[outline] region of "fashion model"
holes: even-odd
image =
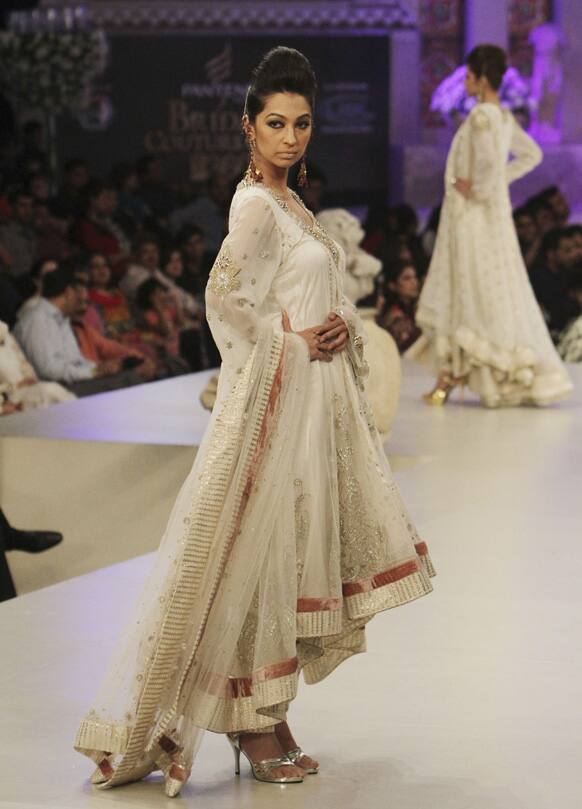
[[[232,201],[229,230],[209,277],[206,295],[208,320],[223,360],[211,423],[175,506],[148,581],[98,699],[79,727],[75,747],[98,763],[92,781],[103,789],[139,779],[155,769],[165,772],[166,795],[176,795],[187,778],[204,729],[226,734],[234,750],[237,773],[241,751],[247,758],[256,779],[277,783],[297,783],[318,770],[319,763],[300,749],[286,721],[289,704],[296,694],[300,671],[308,684],[323,680],[340,662],[365,649],[365,626],[374,614],[430,593],[431,562],[396,488],[364,394],[364,333],[355,309],[342,294],[345,255],[287,185],[288,169],[303,158],[312,133],[315,79],[307,59],[296,50],[280,47],[268,53],[254,71],[242,120],[251,150],[251,164]]]
[[[467,384],[485,406],[526,405],[545,405],[570,393],[573,384],[554,348],[528,279],[515,231],[508,185],[534,168],[542,159],[541,150],[519,125],[511,113],[499,104],[498,91],[507,67],[505,52],[494,45],[479,45],[467,57],[466,91],[479,100],[455,135],[448,156],[445,175],[445,198],[434,252],[415,318],[423,333],[407,354],[422,363],[439,376],[435,389],[424,397],[429,404],[444,405],[456,384]]]

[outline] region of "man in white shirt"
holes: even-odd
[[[81,352],[71,326],[70,318],[76,311],[78,302],[76,290],[73,285],[69,273],[62,269],[57,269],[46,276],[43,285],[42,297],[35,307],[23,313],[14,330],[14,334],[29,361],[33,366],[40,379],[59,382],[80,397],[123,387],[128,384],[120,360],[110,360],[97,364],[86,359]]]

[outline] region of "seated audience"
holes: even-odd
[[[555,211],[550,203],[538,195],[527,201],[527,206],[533,218],[539,234],[542,237],[549,231],[559,226],[559,221]]]
[[[101,330],[106,337],[130,344],[139,343],[139,336],[136,322],[131,312],[127,298],[121,290],[113,284],[112,270],[107,257],[100,253],[93,253],[88,256],[89,284],[89,301],[96,317],[84,318]]]
[[[63,220],[55,218],[51,215],[47,203],[35,199],[34,206],[34,226],[36,231],[38,247],[38,255],[40,259],[52,258],[59,262],[71,255],[71,246],[68,239],[67,230],[67,223]]]
[[[114,187],[98,181],[91,182],[85,192],[85,201],[84,214],[76,223],[73,228],[73,237],[80,248],[86,252],[99,252],[107,256],[115,272],[121,273],[129,256],[129,242],[121,230],[114,222],[112,218],[117,206],[117,196]]]
[[[74,285],[77,295],[76,307],[71,317],[73,330],[82,354],[85,358],[98,366],[107,363],[113,363],[114,372],[118,374],[125,372],[126,379],[125,384],[129,386],[151,380],[155,375],[155,364],[140,351],[116,340],[107,338],[85,320],[85,316],[89,306],[89,291],[84,283],[75,280]]]
[[[180,347],[181,321],[179,313],[171,296],[163,285],[155,278],[149,278],[137,289],[136,304],[141,316],[141,332],[142,340],[156,346],[170,374],[185,373],[189,370],[188,363],[180,357]]]
[[[557,226],[563,227],[567,225],[570,217],[570,206],[565,196],[557,186],[551,186],[544,189],[537,195],[540,200],[548,204],[554,212]]]
[[[185,227],[195,225],[201,228],[205,235],[208,249],[217,254],[225,235],[225,224],[232,193],[231,182],[226,175],[216,174],[209,178],[206,194],[197,198],[186,206],[175,211],[171,215],[169,220],[172,233],[176,234]]]
[[[60,219],[70,222],[80,217],[83,212],[84,195],[90,179],[87,163],[80,159],[72,159],[65,162],[63,184],[54,198],[50,202],[50,210],[52,215]]]
[[[375,322],[390,333],[396,342],[400,353],[404,353],[418,338],[422,332],[415,322],[416,308],[420,291],[420,286],[415,266],[409,262],[401,261],[388,267],[378,301],[378,310]]]
[[[575,241],[568,228],[554,228],[544,235],[539,255],[531,269],[530,278],[534,293],[542,309],[550,331],[554,337],[563,330],[567,321],[569,309],[565,282],[567,270],[575,263],[577,255]]]
[[[18,317],[21,317],[24,313],[38,304],[42,297],[42,292],[45,274],[52,272],[58,268],[58,263],[51,259],[39,259],[34,264],[31,269],[29,276],[34,293],[24,301],[18,312]]]
[[[181,230],[176,238],[176,243],[182,251],[183,264],[184,270],[177,282],[180,286],[196,298],[199,303],[204,307],[204,295],[206,286],[215,255],[207,250],[203,230],[196,226],[188,226]]]
[[[174,279],[162,271],[161,266],[160,248],[156,240],[145,235],[138,243],[136,249],[136,262],[131,264],[120,283],[120,287],[129,300],[134,300],[138,289],[145,281],[154,278],[163,286],[171,296],[178,313],[198,323],[201,316],[201,308],[194,297],[176,283]]]
[[[163,169],[160,159],[151,153],[140,158],[136,165],[136,169],[138,180],[138,186],[135,192],[137,196],[151,212],[159,224],[165,226],[167,218],[177,207],[177,196],[165,181]]]
[[[582,260],[570,270],[567,277],[566,288],[569,302],[571,307],[570,312],[571,316],[560,336],[558,343],[558,351],[563,360],[569,362],[582,362]]]
[[[41,380],[59,382],[79,397],[123,387],[127,383],[119,373],[120,361],[107,361],[99,364],[85,359],[79,348],[71,324],[71,317],[77,309],[77,295],[70,273],[60,268],[44,276],[42,297],[37,306],[30,309],[18,320],[14,333],[24,352]]]
[[[530,270],[539,254],[541,246],[542,238],[530,209],[526,206],[522,206],[514,211],[513,216],[515,226],[521,251],[528,271]]]
[[[5,409],[9,412],[13,410],[24,410],[74,399],[74,395],[56,382],[44,382],[39,380],[34,370],[26,358],[17,342],[9,332],[8,327],[5,323],[0,322],[0,394],[4,399],[4,405],[8,404],[14,407]]]
[[[33,223],[34,214],[33,199],[29,192],[22,189],[17,189],[8,196],[11,207],[11,215],[8,221],[0,225],[0,239],[3,249],[0,255],[2,262],[0,272],[8,275],[19,293],[25,297],[32,292],[29,279],[29,272],[38,255],[38,239]]]
[[[139,182],[137,172],[134,166],[128,162],[123,162],[115,165],[112,169],[110,175],[110,181],[116,190],[118,203],[116,214],[116,219],[124,231],[134,240],[146,220],[151,214],[149,207],[137,194]]]

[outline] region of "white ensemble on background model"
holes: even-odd
[[[531,404],[547,404],[571,392],[572,385],[567,372],[552,343],[541,312],[533,293],[521,254],[514,225],[508,188],[510,183],[533,169],[542,160],[541,150],[519,125],[510,112],[495,103],[478,103],[455,135],[448,156],[445,175],[445,196],[433,257],[420,299],[416,318],[424,333],[409,350],[408,356],[421,362],[436,374],[463,379],[487,406]],[[471,196],[467,199],[454,188],[455,177],[472,181]]]

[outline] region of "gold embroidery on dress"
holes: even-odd
[[[221,249],[210,272],[208,285],[211,290],[220,297],[224,297],[231,292],[240,289],[242,283],[235,277],[241,272],[241,268],[236,265],[233,259],[230,249],[228,245],[224,245]]]
[[[295,520],[296,556],[297,578],[298,589],[299,590],[305,563],[305,557],[310,524],[310,515],[306,505],[309,496],[304,494],[303,489],[303,482],[299,479],[295,479],[294,483],[295,495],[295,502],[294,506]]]
[[[337,462],[338,466],[338,492],[339,498],[342,578],[344,582],[355,581],[383,570],[386,566],[386,556],[387,538],[385,530],[375,519],[373,509],[364,496],[354,465],[354,448],[351,436],[356,433],[349,423],[350,412],[340,395],[336,394],[334,398]]]

